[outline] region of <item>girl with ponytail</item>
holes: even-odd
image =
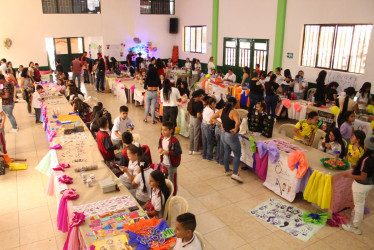
[[[341,111],[339,116],[338,117],[338,123],[339,127],[344,123],[347,111],[352,111],[356,112],[357,115],[358,113],[358,106],[356,102],[354,100],[355,94],[355,90],[353,87],[349,87],[344,90],[345,94],[346,93],[345,97],[339,97],[339,103],[340,111]]]
[[[170,195],[170,192],[168,187],[167,187],[164,174],[160,171],[158,170],[154,170],[150,175],[149,180],[149,184],[151,188],[151,197],[148,201],[143,207],[146,210],[149,217],[153,217],[156,216],[156,218],[162,218],[166,202]]]
[[[135,191],[130,191],[133,195],[140,205],[144,205],[148,200],[150,196],[150,192],[151,188],[149,183],[150,181],[150,176],[153,169],[150,168],[149,163],[147,156],[143,155],[139,157],[138,162],[139,165],[138,172],[132,183],[132,185],[135,189]]]

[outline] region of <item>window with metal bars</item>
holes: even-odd
[[[184,52],[201,53],[206,53],[206,42],[207,30],[206,26],[185,26],[184,29]]]
[[[247,66],[252,70],[254,69],[256,64],[259,64],[261,70],[267,72],[268,59],[269,41],[268,39],[255,39],[233,38],[226,38],[225,36],[224,41],[224,60],[223,58],[224,65],[231,66],[243,67]]]
[[[91,14],[99,14],[101,13],[101,9],[100,0],[42,0],[42,5],[43,13],[46,14],[84,14],[82,13]]]
[[[174,15],[175,13],[175,0],[140,0],[140,14],[161,14]]]
[[[318,25],[314,24],[312,25],[304,25],[304,36],[301,60],[301,66],[321,68],[354,73],[364,74],[370,37],[373,25],[371,24],[328,24]]]

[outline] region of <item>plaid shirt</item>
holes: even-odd
[[[4,93],[9,93],[9,97],[5,99],[6,98],[2,98],[2,105],[12,105],[14,102],[14,88],[12,84],[8,82],[7,81],[5,85],[4,83],[5,88],[4,86]]]

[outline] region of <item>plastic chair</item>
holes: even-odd
[[[281,134],[286,135],[288,137],[293,139],[294,137],[293,130],[294,132],[295,125],[293,124],[285,123],[287,124],[282,124],[279,128],[278,132]]]
[[[247,118],[248,112],[248,110],[242,109],[234,109],[239,113],[240,119],[242,119]]]
[[[189,207],[188,203],[183,197],[179,196],[174,196],[170,197],[165,205],[165,209],[163,218],[166,220],[168,225],[171,226],[172,218],[172,217],[176,217],[175,218],[179,215],[187,212]],[[173,210],[177,212],[175,214],[171,211]]]
[[[312,95],[314,95],[317,89],[316,88],[312,88],[308,90],[307,93],[307,100],[310,101],[312,100]]]
[[[174,190],[174,186],[172,182],[170,180],[166,179],[165,180],[166,184],[169,190],[170,194],[165,204],[165,210],[164,208],[163,218],[166,222],[167,219],[168,213],[168,208],[170,201],[173,196],[172,195]],[[160,164],[151,164],[153,165],[153,169],[157,170],[157,166],[156,165],[160,166]],[[160,169],[160,171],[162,171],[165,175],[165,172]],[[164,169],[166,169],[166,174],[167,172],[167,170],[164,166]]]
[[[206,245],[205,240],[201,234],[199,232],[195,231],[194,232],[195,236],[197,237],[200,243],[201,247],[202,250],[206,249]]]
[[[319,144],[322,139],[326,134],[323,130],[319,129],[318,129],[317,133],[315,135],[314,140],[311,146],[312,147],[316,149],[318,149]]]

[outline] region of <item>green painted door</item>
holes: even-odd
[[[70,37],[68,38],[54,38],[55,56],[55,60],[60,59],[62,65],[65,72],[71,72],[70,68],[71,62],[76,58],[74,57],[78,55],[80,57],[82,56],[84,49],[84,41],[82,37]]]

